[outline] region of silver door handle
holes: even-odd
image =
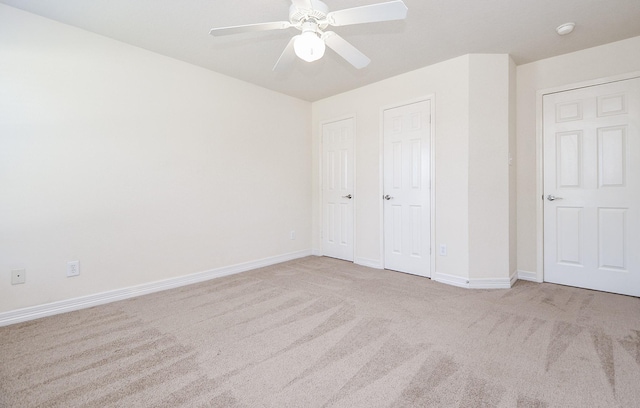
[[[350,194],[349,194],[345,196],[342,196],[342,198],[352,199],[352,195]]]
[[[387,194],[388,195],[383,196],[383,199],[388,200],[390,200],[394,198],[392,197],[391,196]]]
[[[557,197],[552,195],[548,195],[547,198],[547,200],[551,201],[560,200],[563,198],[561,197]]]

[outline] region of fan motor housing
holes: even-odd
[[[321,1],[317,0],[309,0],[313,8],[305,9],[301,9],[292,4],[290,8],[289,15],[290,22],[294,25],[299,25],[309,20],[314,20],[317,22],[325,20],[326,16],[328,12],[328,8],[326,4]]]

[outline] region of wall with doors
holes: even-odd
[[[135,47],[11,8],[0,4],[0,252],[0,312],[90,295],[245,263],[310,254],[311,242],[311,136],[311,104]],[[26,268],[26,284],[10,285],[9,270]],[[80,277],[66,278],[66,264],[73,260],[80,260]]]
[[[517,249],[518,273],[520,278],[542,281],[542,258],[541,197],[542,191],[541,170],[541,144],[539,124],[540,101],[537,95],[538,91],[583,83],[596,84],[602,79],[615,77],[634,72],[640,73],[640,36],[523,65],[517,66],[517,159]]]
[[[467,157],[468,119],[468,86],[469,56],[464,56],[421,69],[313,103],[312,108],[314,204],[313,236],[314,249],[320,249],[320,217],[318,189],[319,171],[320,122],[354,113],[356,120],[356,167],[355,216],[355,262],[367,265],[380,267],[382,262],[381,245],[382,240],[381,221],[382,198],[381,181],[382,148],[381,131],[381,113],[383,108],[399,105],[426,96],[433,95],[436,112],[435,119],[435,148],[439,156],[448,158],[444,160],[436,159],[435,176],[438,181],[436,228],[442,225],[448,226],[437,235],[437,240],[448,244],[450,256],[442,260],[442,269],[458,274],[464,274],[468,264],[468,234],[466,214],[468,195],[467,187],[468,177]]]
[[[432,186],[435,190],[435,220],[431,227],[435,229],[435,240],[432,244],[436,261],[431,277],[462,286],[472,286],[473,280],[493,279],[508,284],[514,263],[510,246],[515,247],[515,237],[509,223],[510,208],[515,207],[515,197],[509,192],[513,185],[508,164],[509,151],[513,148],[513,119],[510,115],[510,98],[513,94],[513,65],[508,55],[492,55],[472,54],[456,58],[313,103],[312,107],[314,204],[313,213],[313,249],[320,252],[320,191],[319,186],[320,122],[352,114],[356,117],[356,202],[355,263],[383,267],[381,245],[383,239],[381,222],[382,198],[381,179],[382,171],[381,117],[382,109],[400,105],[430,96],[434,105],[434,137],[435,162]],[[437,250],[441,244],[447,245],[447,256],[439,256]]]

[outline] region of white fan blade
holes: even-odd
[[[360,69],[366,67],[371,61],[369,58],[348,42],[334,32],[328,31],[323,34],[322,37],[328,47],[332,49],[343,58],[353,65],[355,68]]]
[[[212,28],[209,33],[214,36],[221,36],[237,34],[251,32],[256,32],[263,31],[284,29],[288,28],[292,26],[290,22],[286,21],[279,22],[262,23],[246,25],[226,27],[216,28]]]
[[[313,9],[313,4],[312,6],[311,0],[292,0],[292,4],[298,9],[304,10],[309,9]]]
[[[296,56],[295,54],[294,45],[295,39],[300,36],[298,34],[291,39],[287,45],[276,63],[273,68],[273,71],[282,71],[292,64]]]
[[[356,24],[385,21],[406,19],[408,7],[400,0],[396,0],[387,2],[335,11],[327,14],[326,19],[329,24],[333,26],[342,26]]]

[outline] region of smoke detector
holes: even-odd
[[[569,34],[573,31],[575,27],[575,23],[571,22],[560,25],[556,28],[556,32],[560,35],[563,36]]]

